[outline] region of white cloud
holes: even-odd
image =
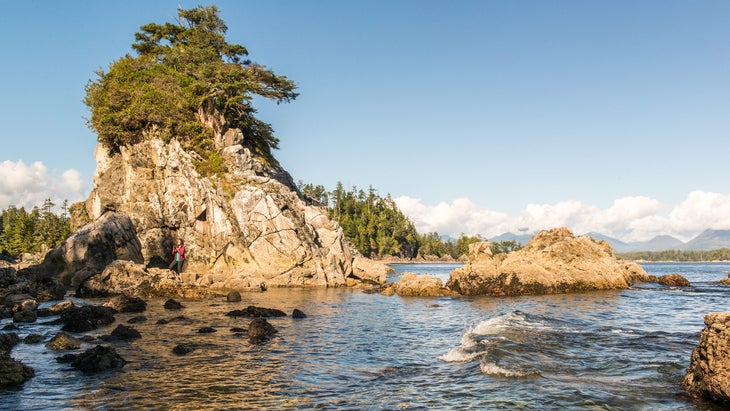
[[[408,197],[394,199],[400,209],[413,220],[419,232],[435,231],[456,237],[461,233],[472,235],[477,234],[490,238],[506,232],[519,233],[532,233],[545,229],[566,226],[577,234],[596,232],[627,241],[647,241],[658,235],[671,235],[685,241],[690,239],[706,229],[730,229],[730,195],[699,191],[694,191],[680,204],[669,206],[647,196],[625,197],[615,200],[610,207],[602,209],[597,206],[574,200],[565,201],[554,204],[529,204],[518,216],[511,216],[477,205],[466,199],[458,199],[450,203],[442,202],[435,206],[423,205],[420,200]]]
[[[15,162],[7,160],[0,163],[0,209],[4,209],[11,205],[29,208],[41,205],[45,199],[49,198],[58,205],[65,199],[71,203],[83,199],[85,195],[85,184],[78,170],[71,169],[64,171],[58,176],[55,171],[49,172],[48,168],[41,162],[37,162],[27,165],[21,160]]]

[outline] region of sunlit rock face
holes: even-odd
[[[694,350],[691,356],[691,363],[687,370],[682,383],[683,387],[693,396],[707,399],[726,406],[730,405],[730,312],[715,312],[705,315],[705,329],[701,332],[699,344]]]
[[[171,249],[178,238],[183,239],[187,250],[184,271],[200,274],[195,278],[212,289],[238,289],[257,288],[261,286],[334,287],[361,282],[383,284],[388,267],[363,258],[348,244],[340,226],[330,218],[325,208],[311,204],[301,196],[290,175],[278,165],[267,162],[242,145],[242,138],[234,129],[216,137],[216,144],[224,145],[219,151],[226,172],[205,176],[201,175],[196,167],[203,159],[185,149],[174,139],[168,143],[151,135],[134,145],[121,147],[118,153],[111,153],[100,145],[95,152],[97,167],[94,177],[94,187],[81,212],[75,214],[73,223],[81,231],[89,229],[83,223],[98,224],[110,215],[129,217],[134,241],[124,242],[139,248],[127,258],[117,257],[99,265],[105,265],[116,259],[126,259],[152,267],[166,268],[172,258]],[[63,260],[56,269],[71,279],[78,271],[73,267],[85,265]],[[90,276],[100,273],[104,268],[94,266],[93,273],[86,272],[73,283],[78,284]],[[83,244],[67,244],[65,249],[76,249]],[[108,241],[119,243],[113,235]]]
[[[628,288],[631,282],[648,277],[643,269],[636,264],[618,261],[610,245],[604,241],[597,241],[587,236],[575,236],[566,227],[539,232],[524,249],[506,254],[493,255],[487,242],[477,243],[470,245],[469,259],[465,266],[452,271],[446,286],[464,295],[491,295],[495,296],[537,294],[549,294],[611,289],[621,289]]]

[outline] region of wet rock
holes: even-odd
[[[59,322],[64,324],[61,330],[71,332],[84,332],[94,330],[98,328],[102,325],[112,324],[115,320],[112,309],[108,307],[98,306],[83,306],[68,310],[61,315]]]
[[[76,360],[77,356],[76,354],[65,354],[65,355],[57,357],[56,356],[56,361],[59,363],[71,363]]]
[[[110,299],[107,303],[103,304],[103,306],[113,308],[116,312],[123,313],[130,312],[132,313],[145,312],[147,303],[141,298],[137,297],[132,297],[125,295],[119,295]]]
[[[4,297],[2,302],[3,306],[7,307],[12,313],[16,313],[20,311],[28,310],[32,311],[37,309],[38,303],[35,298],[28,294],[9,294]]]
[[[41,342],[46,338],[42,335],[38,334],[28,334],[22,341],[26,344],[36,344]]]
[[[706,327],[701,331],[699,344],[691,354],[690,363],[682,382],[682,386],[694,397],[706,399],[725,406],[730,406],[730,312],[714,312],[706,315],[704,320]]]
[[[691,285],[689,281],[685,278],[679,274],[676,273],[664,275],[659,277],[657,281],[658,283],[666,286],[675,287],[687,287]]]
[[[4,333],[0,335],[0,355],[4,354],[8,354],[14,346],[20,342],[19,336],[15,333]]]
[[[55,335],[46,345],[46,347],[52,350],[58,351],[63,350],[73,350],[77,349],[81,347],[81,341],[67,333],[62,331]]]
[[[164,307],[165,309],[174,310],[178,310],[184,308],[184,306],[179,302],[173,299],[169,299],[164,303]]]
[[[233,327],[229,330],[233,333],[244,333],[248,332],[248,330],[240,327]]]
[[[76,307],[72,302],[68,300],[64,300],[51,306],[47,308],[37,309],[38,317],[45,317],[57,315],[60,315],[69,310]]]
[[[120,324],[111,332],[112,339],[117,340],[128,340],[137,339],[141,338],[141,334],[136,329]]]
[[[131,318],[126,322],[129,324],[135,324],[142,323],[147,321],[147,317],[145,316],[136,316],[132,318]]]
[[[13,322],[18,323],[31,323],[37,321],[37,315],[35,311],[29,310],[23,310],[18,312],[13,315]]]
[[[168,319],[161,319],[156,322],[156,324],[162,325],[167,324],[173,322],[177,322],[190,323],[193,321],[192,320],[184,316],[179,316]]]
[[[298,309],[294,309],[292,313],[292,318],[297,319],[302,319],[307,317],[305,313]]]
[[[257,318],[280,317],[284,317],[287,315],[282,311],[277,309],[265,308],[253,306],[249,306],[245,309],[241,310],[235,310],[231,311],[226,314],[227,316],[236,317],[252,317]]]
[[[420,276],[410,272],[404,273],[399,282],[394,285],[394,290],[399,296],[404,296],[432,297],[437,296],[450,296],[455,294],[454,292],[444,286],[440,279],[425,274]]]
[[[240,302],[241,300],[241,296],[240,292],[236,291],[232,291],[227,294],[227,302]]]
[[[198,330],[198,333],[204,334],[207,333],[214,333],[218,331],[212,327],[203,327]]]
[[[188,344],[177,344],[172,350],[173,354],[178,355],[185,355],[193,351],[194,351],[195,348]]]
[[[85,335],[80,338],[80,341],[88,343],[90,343],[96,340],[97,338],[93,336],[87,335]]]
[[[33,368],[27,366],[18,361],[11,358],[5,354],[0,354],[0,387],[14,387],[22,384],[29,379],[36,375]]]
[[[95,347],[85,351],[77,356],[75,360],[70,364],[75,368],[85,373],[93,373],[113,369],[122,368],[127,362],[118,354],[114,348],[105,346],[98,345]]]
[[[249,325],[248,333],[250,342],[260,342],[272,336],[278,332],[266,319],[262,318],[254,318]]]
[[[8,331],[19,330],[19,327],[13,324],[7,324],[1,329],[4,331]]]

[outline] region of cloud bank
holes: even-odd
[[[462,233],[470,235],[480,234],[488,239],[507,232],[518,233],[534,233],[540,230],[563,226],[567,227],[577,234],[596,232],[628,242],[649,240],[659,235],[669,235],[687,241],[706,229],[730,229],[730,195],[693,190],[680,204],[670,205],[645,196],[625,197],[615,200],[611,206],[604,209],[579,201],[565,201],[554,204],[530,204],[518,215],[512,216],[477,205],[465,198],[455,199],[450,203],[442,202],[434,206],[425,205],[418,199],[405,196],[393,199],[403,213],[412,219],[419,233],[436,232],[456,237]]]
[[[42,205],[45,199],[49,198],[59,207],[63,200],[68,200],[69,204],[83,199],[86,195],[85,190],[86,186],[80,173],[74,169],[65,170],[59,174],[55,171],[50,171],[42,162],[37,162],[27,165],[21,160],[15,162],[7,160],[0,163],[0,209],[5,209],[11,205],[28,209]]]

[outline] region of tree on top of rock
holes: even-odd
[[[285,77],[247,59],[248,51],[244,46],[227,42],[225,38],[227,27],[219,17],[217,8],[199,6],[192,9],[179,9],[176,23],[146,24],[135,35],[136,42],[132,45],[138,56],[126,55],[110,65],[108,72],[97,71],[98,78],[87,83],[85,102],[92,112],[88,126],[98,134],[99,141],[114,153],[122,146],[138,143],[146,132],[153,132],[167,141],[175,137],[186,147],[195,151],[205,158],[214,153],[213,132],[223,133],[230,128],[239,129],[243,135],[242,143],[263,158],[274,161],[270,150],[279,147],[270,125],[256,118],[252,102],[253,95],[266,97],[279,103],[291,101],[297,97],[296,85]],[[203,120],[206,116],[222,118],[219,131],[205,127]]]

